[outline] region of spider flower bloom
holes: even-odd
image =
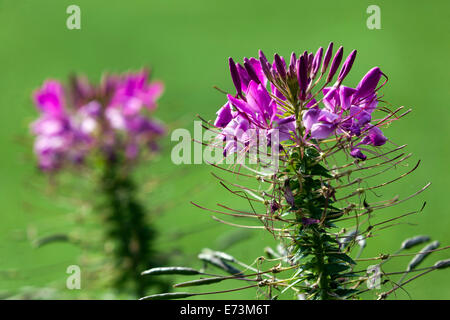
[[[98,86],[91,84],[83,77],[73,77],[67,95],[61,83],[53,80],[46,81],[33,95],[33,100],[41,115],[32,125],[32,132],[36,137],[34,150],[38,158],[39,166],[42,170],[49,171],[57,170],[66,163],[80,164],[93,148],[107,149],[126,150],[125,155],[130,158],[136,158],[142,148],[157,150],[155,140],[165,133],[165,128],[161,123],[145,114],[155,109],[157,100],[163,92],[163,84],[159,82],[148,82],[148,71],[144,70],[139,72],[120,75],[106,76]],[[68,105],[69,100],[74,103]]]
[[[231,78],[238,94],[227,96],[228,100],[218,112],[214,125],[222,131],[222,138],[236,139],[239,131],[254,130],[272,132],[279,129],[281,141],[292,140],[298,143],[302,141],[330,139],[334,136],[360,140],[354,142],[349,154],[356,158],[363,159],[361,150],[355,151],[359,145],[381,146],[388,140],[377,131],[376,135],[384,138],[374,139],[375,130],[379,130],[376,123],[372,123],[372,114],[378,105],[377,86],[383,74],[378,67],[371,69],[355,87],[341,85],[351,70],[356,58],[356,49],[350,53],[341,67],[336,85],[328,86],[341,65],[343,54],[343,47],[339,48],[332,59],[334,43],[330,43],[325,53],[320,47],[315,54],[306,51],[297,57],[295,53],[291,54],[288,67],[283,56],[275,53],[273,64],[269,63],[263,52],[259,50],[259,60],[255,58],[244,58],[244,66],[229,59]],[[318,81],[324,77],[326,84],[318,91],[312,91]],[[243,145],[251,144],[252,135],[243,135],[247,141],[241,141]],[[297,106],[283,103],[288,98],[297,100]],[[225,151],[230,152],[233,143],[229,142]],[[297,129],[298,122],[302,126]],[[296,117],[303,121],[297,122]],[[240,148],[233,148],[234,152]]]

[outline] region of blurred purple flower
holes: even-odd
[[[124,150],[127,158],[136,158],[142,146],[151,150],[156,150],[154,140],[166,132],[163,125],[143,114],[142,109],[154,110],[156,106],[156,101],[163,92],[163,85],[159,82],[148,82],[148,71],[144,70],[136,73],[127,74],[123,76],[106,76],[98,87],[91,85],[84,77],[76,77],[72,79],[69,95],[74,104],[73,108],[67,108],[65,104],[66,99],[63,87],[60,83],[54,80],[46,81],[33,95],[34,102],[41,114],[38,120],[32,123],[32,131],[36,138],[34,148],[41,169],[47,171],[53,171],[62,167],[65,162],[79,165],[91,150],[98,147],[102,150]]]

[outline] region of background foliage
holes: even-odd
[[[103,71],[120,72],[148,65],[154,68],[154,77],[167,83],[157,115],[173,128],[183,127],[192,130],[192,121],[197,113],[210,120],[226,98],[211,86],[216,85],[225,90],[233,90],[228,71],[227,57],[257,56],[257,49],[262,49],[268,56],[276,51],[286,57],[293,51],[315,50],[331,41],[345,47],[345,55],[355,48],[359,51],[355,65],[346,83],[353,86],[373,66],[378,65],[391,79],[382,92],[393,106],[403,105],[413,108],[414,112],[385,131],[398,144],[408,143],[408,151],[415,153],[412,161],[422,159],[421,167],[405,180],[383,189],[383,197],[411,194],[430,180],[433,184],[428,191],[404,205],[382,211],[385,216],[397,214],[420,208],[422,200],[428,201],[423,215],[408,218],[419,226],[401,225],[370,241],[363,256],[368,257],[396,250],[403,239],[418,234],[429,234],[444,245],[449,244],[450,210],[447,203],[450,155],[449,65],[448,61],[450,24],[448,17],[449,1],[319,1],[192,1],[170,0],[132,1],[0,0],[0,144],[2,148],[0,160],[0,291],[16,291],[25,286],[57,288],[64,287],[66,266],[78,263],[80,249],[70,244],[54,244],[37,250],[30,244],[29,238],[73,230],[74,222],[71,218],[76,207],[55,194],[83,199],[83,188],[69,190],[62,187],[52,191],[43,187],[47,181],[35,171],[34,160],[29,150],[28,124],[36,115],[30,99],[31,92],[47,78],[66,79],[71,72],[83,73],[97,81]],[[221,195],[229,197],[225,202],[235,207],[247,205],[229,196],[210,176],[211,168],[205,165],[176,166],[170,162],[170,140],[166,139],[162,155],[155,162],[142,168],[141,177],[146,193],[141,195],[158,213],[157,225],[161,235],[160,250],[171,254],[175,260],[198,267],[196,255],[202,247],[223,248],[225,236],[237,231],[212,221],[208,214],[190,205],[190,199],[211,208]],[[406,286],[415,299],[450,299],[450,273],[434,272]],[[227,251],[250,264],[249,257],[256,257],[262,243],[273,244],[266,232],[254,232],[251,238]],[[75,3],[81,7],[82,30],[69,30],[65,27],[67,6]],[[371,3],[381,7],[382,30],[368,30],[366,26],[366,9]],[[82,282],[82,290],[67,292],[73,298],[93,297],[110,297],[104,292],[90,292],[88,283]],[[252,289],[227,295],[217,295],[210,298],[253,298],[255,293]],[[407,258],[390,262],[392,269],[401,270],[407,262]],[[433,254],[429,263],[448,257],[446,251]],[[405,293],[399,291],[398,298],[408,298]],[[80,181],[76,180],[69,183],[77,185]]]

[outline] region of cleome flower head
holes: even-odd
[[[156,139],[165,133],[165,127],[158,121],[149,117],[149,113],[156,109],[156,102],[165,88],[161,82],[149,82],[149,74],[147,70],[142,70],[138,72],[120,75],[106,75],[99,85],[95,86],[81,76],[73,77],[69,88],[65,89],[61,83],[55,80],[45,81],[41,88],[37,89],[33,95],[34,103],[40,113],[39,117],[32,125],[32,131],[35,137],[34,151],[38,157],[39,167],[44,171],[54,171],[67,164],[81,164],[88,154],[96,150],[108,153],[114,150],[123,150],[127,158],[131,160],[137,158],[140,152],[146,149],[153,151],[157,150]]]
[[[282,56],[275,53],[273,63],[269,62],[261,50],[258,58],[244,58],[243,64],[237,63],[230,57],[229,66],[232,80],[236,90],[236,94],[228,94],[226,103],[218,112],[214,125],[220,130],[219,138],[226,140],[224,154],[247,150],[248,146],[256,143],[255,139],[256,135],[247,132],[263,133],[271,142],[270,135],[277,129],[280,142],[290,140],[299,145],[311,145],[320,151],[319,142],[328,139],[343,139],[350,141],[348,154],[355,158],[366,159],[365,151],[368,146],[377,147],[385,144],[387,139],[379,128],[387,121],[373,118],[373,112],[377,109],[379,98],[378,92],[380,80],[384,75],[378,67],[371,68],[355,88],[341,85],[352,68],[356,55],[356,49],[351,52],[341,66],[343,55],[343,48],[339,47],[332,60],[333,43],[331,43],[323,55],[323,48],[319,48],[315,54],[305,51],[299,57],[292,52],[288,65]],[[318,85],[323,79],[325,84]],[[333,84],[336,73],[338,77]]]

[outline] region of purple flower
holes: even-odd
[[[366,160],[367,156],[361,152],[361,150],[357,148],[353,148],[350,153],[351,156],[355,158],[361,159],[362,160]]]
[[[164,88],[162,83],[156,82],[148,84],[147,82],[148,78],[148,72],[144,70],[138,73],[125,76],[125,79],[118,85],[111,103],[112,106],[116,105],[120,105],[123,110],[124,114],[135,114],[139,112],[143,106],[151,110],[156,109],[156,101],[162,93]]]
[[[142,145],[156,151],[155,139],[165,133],[165,128],[158,122],[141,113],[142,108],[153,110],[156,106],[156,101],[163,91],[163,86],[160,82],[148,82],[148,72],[144,70],[133,74],[127,74],[123,76],[106,76],[98,87],[92,85],[83,77],[73,77],[68,94],[75,105],[71,108],[66,108],[65,103],[66,99],[62,85],[58,82],[53,80],[44,82],[43,86],[33,94],[33,99],[41,114],[38,120],[32,123],[32,131],[36,138],[34,148],[41,169],[45,171],[54,171],[67,164],[81,164],[92,149],[97,147],[101,150],[109,150],[115,152],[119,150],[124,150],[127,157],[132,158],[138,155]]]
[[[62,86],[60,83],[54,80],[49,80],[44,83],[42,87],[34,93],[34,100],[35,104],[40,110],[42,112],[49,114],[60,114],[63,112],[64,104],[64,94]]]
[[[288,67],[283,56],[275,54],[273,64],[269,63],[263,52],[259,50],[259,60],[245,57],[243,66],[230,59],[230,72],[238,94],[227,96],[228,102],[218,110],[215,126],[222,129],[221,136],[227,143],[226,150],[235,152],[250,144],[256,135],[249,132],[253,129],[258,134],[263,131],[267,134],[279,131],[281,141],[311,138],[317,140],[327,139],[332,136],[343,136],[351,142],[350,155],[362,159],[366,157],[357,146],[362,144],[377,147],[385,143],[387,139],[376,126],[371,124],[372,115],[378,104],[376,89],[383,72],[376,66],[366,74],[355,88],[341,85],[353,66],[358,51],[354,50],[347,56],[340,70],[336,84],[332,87],[326,87],[320,92],[311,92],[318,83],[313,83],[322,65],[320,80],[331,62],[330,69],[324,82],[330,82],[341,64],[343,56],[343,47],[339,48],[332,59],[333,43],[330,43],[324,54],[320,47],[315,54],[304,51],[298,58],[294,51],[291,55]],[[300,111],[305,137],[296,137],[297,121],[294,113]],[[235,145],[238,139],[242,146]],[[323,94],[322,99],[317,94]]]
[[[313,224],[317,224],[321,221],[320,220],[312,218],[310,218],[302,217],[302,223],[304,226],[308,226]]]
[[[368,97],[373,94],[379,81],[381,78],[382,74],[381,70],[377,67],[375,67],[369,71],[362,79],[356,88],[357,92],[355,96],[355,99],[364,99]]]

